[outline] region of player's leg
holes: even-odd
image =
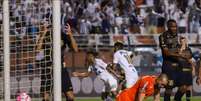
[[[172,93],[172,88],[166,88],[164,94],[164,101],[171,101],[170,98],[170,97]]]
[[[185,94],[186,90],[186,85],[181,85],[183,86],[180,86],[175,95],[174,100],[177,101],[181,101],[182,100],[182,96]]]
[[[187,78],[186,79],[187,90],[186,91],[186,101],[190,101],[191,99],[192,90],[192,86],[193,82],[192,84],[193,80],[192,72],[190,71],[191,72],[187,72],[186,75]]]
[[[52,83],[52,79],[51,76],[52,78],[52,73],[50,68],[43,66],[44,65],[46,64],[39,64],[43,67],[40,68],[42,68],[41,71],[41,88],[40,89],[42,97],[42,101],[50,101],[50,92],[52,88],[51,81]]]
[[[74,98],[73,89],[70,77],[68,72],[66,68],[62,68],[62,91],[64,94],[66,98],[66,101],[74,101]]]
[[[117,79],[116,79],[111,75],[109,75],[108,78],[108,83],[110,87],[109,86],[111,94],[112,97],[116,97],[117,93],[118,83],[117,84]]]
[[[106,85],[107,86],[106,82],[103,80],[104,84],[101,95],[101,99],[104,101],[106,100],[108,95],[109,95],[109,91],[105,90],[107,89]]]
[[[67,91],[64,93],[66,98],[66,101],[74,101],[74,96],[73,91],[69,91],[71,90]]]
[[[172,64],[171,62],[165,62],[162,67],[162,73],[166,74],[167,75],[169,79],[169,83],[168,84],[165,88],[164,97],[164,101],[171,101],[171,97],[170,99],[172,92],[172,90],[174,86],[174,80],[175,76],[174,72],[176,72],[172,69],[172,67],[173,69]]]
[[[192,86],[191,85],[187,87],[186,94],[186,101],[190,101],[191,99],[192,90]]]
[[[193,79],[192,76],[191,70],[187,71],[182,71],[180,76],[178,76],[183,78],[178,78],[177,81],[179,81],[177,85],[181,85],[180,86],[178,90],[175,95],[175,101],[181,101],[183,95],[186,93],[186,100],[189,101],[190,101],[191,94],[191,90],[192,88],[191,87]]]

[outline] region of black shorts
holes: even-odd
[[[192,73],[190,70],[189,72],[185,71],[187,72],[182,72],[181,74],[181,78],[180,82],[181,80],[181,85],[185,85],[189,86],[193,84],[193,80]]]
[[[172,63],[165,63],[167,64],[163,64],[162,71],[162,73],[166,74],[168,76],[169,80],[169,87],[167,88],[173,88],[177,86],[179,86],[180,83],[179,80],[181,78],[180,75],[179,71],[175,68],[179,68],[178,67],[174,67],[170,64]]]
[[[64,92],[64,93],[69,91],[73,91],[73,88],[71,80],[68,72],[67,68],[62,68],[62,74],[61,72],[62,76],[61,74],[62,78],[61,76],[62,80],[62,92]]]

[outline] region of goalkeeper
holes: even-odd
[[[61,38],[63,42],[62,41],[61,52],[62,60],[61,58],[62,64],[62,91],[64,94],[66,98],[66,101],[72,101],[74,100],[73,89],[70,77],[69,78],[69,74],[66,67],[64,60],[64,55],[66,47],[67,44],[73,51],[77,52],[78,50],[77,44],[74,38],[73,37],[70,25],[68,23],[66,27],[65,25],[65,29],[66,33],[62,33],[62,37]]]
[[[41,62],[44,61],[50,61],[51,57],[50,56],[52,55],[50,51],[48,49],[48,53],[46,48],[48,48],[52,47],[44,43],[51,41],[44,37],[50,36],[50,32],[49,32],[47,24],[43,24],[46,26],[42,26],[42,28],[40,29],[44,30],[40,32],[42,32],[37,40],[36,51],[37,49],[37,54],[36,58],[39,58],[36,60],[39,64],[37,65],[44,67],[41,72],[42,72],[41,79],[41,90],[43,98],[42,101],[49,101],[49,93],[52,87],[51,82],[52,82],[51,80],[52,70],[46,66],[52,66],[52,63],[50,62]],[[66,101],[72,101],[74,100],[73,89],[71,81],[65,64],[64,61],[64,54],[66,47],[67,44],[72,50],[76,52],[78,51],[77,44],[74,38],[73,37],[70,26],[68,23],[65,27],[65,33],[63,30],[61,37],[62,44],[61,48],[61,52],[62,70],[61,76],[62,78],[62,91],[64,94],[66,98]],[[45,57],[42,57],[45,59],[40,59],[39,60],[40,56],[37,55],[39,55],[44,51],[45,51]]]

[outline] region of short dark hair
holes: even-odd
[[[117,47],[119,49],[123,49],[124,45],[122,41],[117,41],[116,43],[115,41],[114,47]]]
[[[97,51],[93,49],[89,49],[87,52],[87,55],[91,54],[95,57],[99,56],[98,55],[98,52]]]
[[[167,22],[167,27],[170,26],[171,23],[176,23],[176,20],[172,19],[169,19]]]

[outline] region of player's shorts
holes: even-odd
[[[193,79],[191,69],[188,69],[188,70],[184,68],[182,72],[181,73],[181,81],[180,79],[181,85],[185,85],[189,86],[193,84]],[[186,70],[188,71],[185,71]]]
[[[169,80],[169,87],[167,88],[173,88],[180,85],[181,74],[180,71],[179,71],[175,68],[179,68],[175,66],[176,67],[173,66],[171,62],[167,62],[163,64],[162,69],[162,73],[166,74],[168,76]]]
[[[130,88],[131,87],[136,83],[139,78],[138,74],[136,73],[128,73],[130,74],[125,74],[126,80],[126,88]]]
[[[73,88],[71,80],[68,72],[67,68],[62,68],[62,74],[61,72],[62,76],[61,74],[62,78],[61,76],[62,80],[62,92],[74,91],[73,90]]]
[[[104,86],[107,86],[103,88],[103,93],[105,91],[109,91],[107,90],[112,91],[116,91],[118,86],[117,79],[109,73],[107,72],[104,73],[99,76],[101,80],[103,80],[106,85]],[[107,87],[108,86],[110,87]]]

